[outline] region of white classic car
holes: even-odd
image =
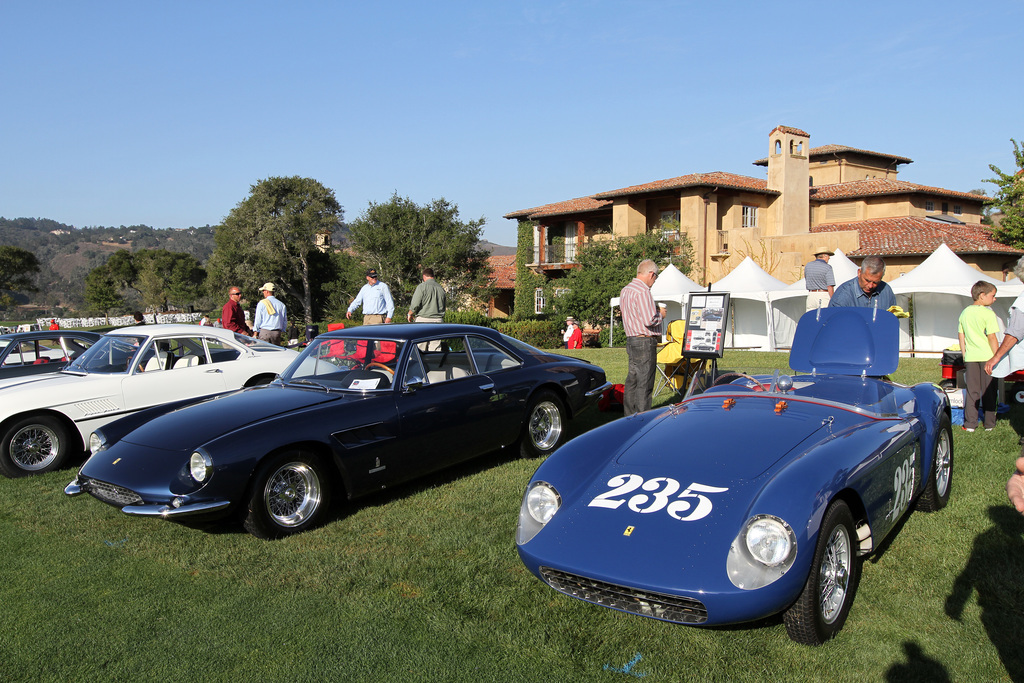
[[[11,478],[60,469],[71,459],[83,457],[90,432],[108,422],[146,408],[269,382],[298,356],[296,352],[219,328],[190,325],[142,325],[109,332],[61,372],[0,381],[0,473]]]

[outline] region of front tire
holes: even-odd
[[[58,419],[47,416],[32,416],[17,421],[5,432],[0,450],[0,470],[6,477],[16,478],[38,474],[61,469],[69,457],[71,450],[71,436],[66,428]]]
[[[783,614],[788,636],[796,642],[809,645],[820,645],[834,637],[843,627],[854,599],[860,576],[861,565],[854,544],[855,534],[853,517],[845,502],[838,500],[831,504],[824,515],[808,578],[798,600]]]
[[[564,442],[566,435],[566,412],[562,401],[551,391],[541,391],[531,401],[520,442],[520,452],[523,457],[531,458],[549,455]]]
[[[246,531],[261,539],[272,540],[299,533],[314,527],[320,523],[325,515],[330,503],[330,480],[318,457],[296,450],[285,452],[270,459],[260,467],[252,485],[243,525]]]
[[[953,444],[949,419],[944,415],[940,419],[939,429],[932,455],[932,466],[928,478],[928,482],[918,501],[917,509],[927,512],[932,512],[940,510],[946,506],[950,496],[953,465]]]

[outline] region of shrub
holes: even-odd
[[[444,322],[449,323],[473,325],[485,327],[493,327],[493,321],[481,312],[473,310],[457,311],[449,311],[445,313]]]
[[[555,321],[526,320],[522,321],[496,322],[493,325],[495,329],[502,333],[536,347],[550,349],[563,347],[562,337],[560,333],[559,324]]]
[[[626,336],[624,328],[620,322],[614,326],[614,335],[613,339],[615,347],[626,347]],[[610,328],[606,326],[607,327],[602,328],[599,334],[600,347],[609,347],[609,338]]]

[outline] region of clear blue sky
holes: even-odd
[[[840,144],[909,157],[900,178],[955,190],[988,189],[989,164],[1014,169],[1011,139],[1024,140],[1020,69],[1024,3],[1019,0],[906,2],[723,2],[518,0],[458,2],[194,2],[2,0],[0,12],[0,217],[45,217],[78,226],[144,224],[159,228],[218,224],[260,178],[283,175],[311,176],[334,190],[349,221],[396,191],[421,204],[442,196],[459,205],[462,220],[486,217],[485,239],[514,246],[515,224],[501,217],[510,211],[688,173],[720,170],[764,178],[765,170],[750,163],[768,154],[767,133],[779,123],[809,131],[812,145]]]

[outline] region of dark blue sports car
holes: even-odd
[[[791,639],[814,645],[830,639],[844,626],[860,577],[860,558],[878,548],[910,509],[936,510],[946,506],[950,493],[953,458],[949,405],[944,393],[932,384],[901,386],[884,377],[897,370],[899,322],[891,313],[858,308],[827,308],[805,314],[799,322],[789,365],[805,375],[752,376],[736,372],[699,377],[682,403],[618,420],[572,440],[541,465],[526,488],[515,541],[522,561],[535,575],[559,592],[603,606],[680,624],[707,625],[747,622],[781,612]]]
[[[88,493],[128,514],[178,519],[238,514],[247,530],[260,538],[275,538],[305,530],[321,522],[333,496],[354,499],[472,457],[514,445],[527,457],[551,454],[566,438],[566,420],[596,401],[607,385],[603,369],[573,358],[547,353],[484,327],[443,324],[370,325],[318,336],[278,379],[268,385],[222,395],[199,403],[163,405],[106,425],[89,437],[92,455],[66,490],[69,495]]]

